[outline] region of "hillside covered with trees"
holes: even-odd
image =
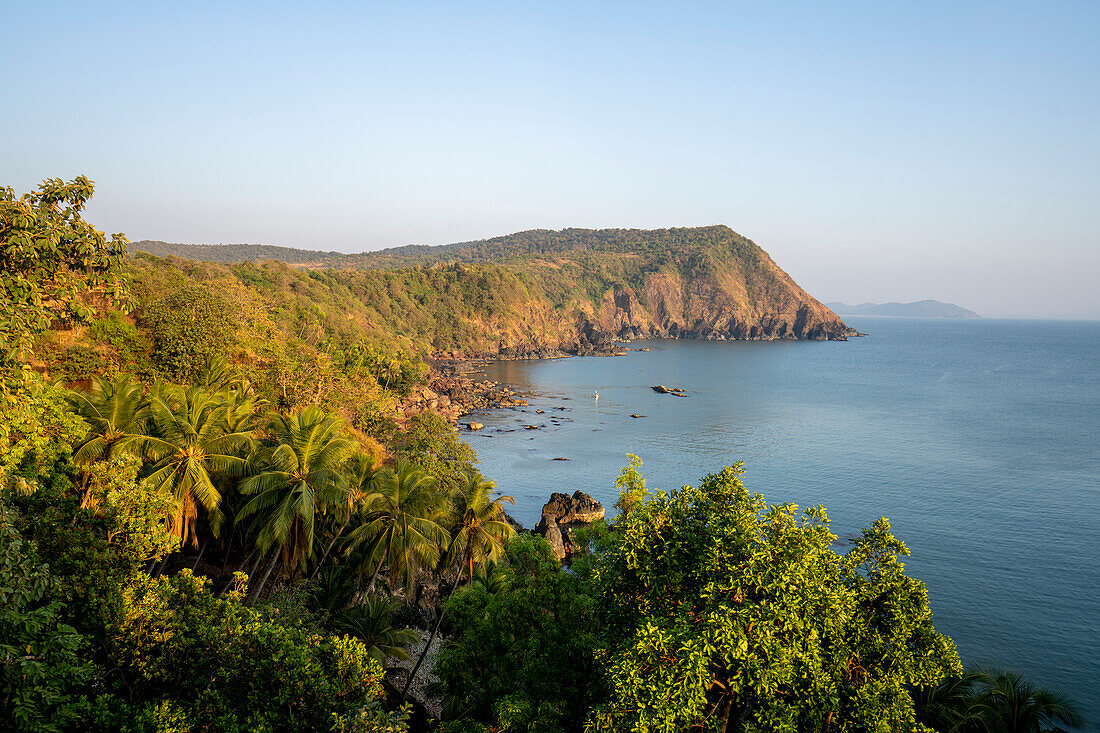
[[[549,286],[524,271],[473,261],[384,269],[313,270],[276,263],[197,263],[146,255],[128,258],[125,237],[107,237],[82,218],[93,183],[80,177],[68,183],[51,179],[29,194],[0,191],[0,725],[20,731],[437,731],[490,733],[549,731],[1043,731],[1081,723],[1071,702],[1005,671],[964,672],[952,641],[935,629],[925,586],[905,573],[906,548],[883,518],[841,547],[823,508],[770,504],[743,484],[740,465],[718,469],[691,486],[664,492],[647,486],[635,457],[618,478],[617,516],[573,539],[584,548],[566,571],[542,538],[515,529],[504,512],[511,500],[477,470],[477,456],[433,410],[402,411],[430,376],[423,350],[466,349],[518,320],[529,333],[554,324],[554,310],[530,305]],[[441,709],[412,704],[408,668],[430,665],[438,682],[427,691]]]
[[[539,311],[543,316],[527,342],[490,348],[489,353],[515,354],[555,348],[571,352],[612,339],[646,336],[762,340],[784,338],[843,339],[855,334],[830,311],[798,286],[760,247],[724,226],[657,230],[534,230],[486,240],[431,247],[414,245],[354,255],[342,255],[251,245],[170,245],[158,242],[138,242],[135,250],[226,263],[274,259],[301,267],[326,271],[339,280],[354,280],[372,272],[398,273],[444,267],[460,273],[491,268],[503,277],[521,276],[528,290],[522,299],[509,302],[519,312]],[[509,330],[518,334],[514,317]]]

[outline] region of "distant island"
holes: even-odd
[[[881,316],[937,318],[980,318],[979,314],[958,305],[927,299],[910,303],[893,302],[878,304],[867,302],[857,305],[850,305],[840,302],[825,303],[827,307],[840,316]]]

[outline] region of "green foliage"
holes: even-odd
[[[234,731],[324,729],[332,724],[333,716],[357,716],[362,708],[379,713],[382,670],[363,643],[350,637],[329,636],[280,624],[243,605],[239,594],[217,599],[206,590],[204,581],[185,571],[170,578],[138,580],[127,590],[122,621],[110,639],[118,674],[136,699],[144,701],[144,712],[166,710],[187,722],[180,729]]]
[[[151,344],[144,334],[123,313],[111,310],[88,323],[89,331],[97,344],[108,346],[116,355],[118,365],[130,368],[140,363],[143,370],[148,368],[146,358],[151,349]]]
[[[1033,685],[1020,674],[1009,670],[972,670],[959,676],[953,676],[936,685],[917,689],[914,694],[919,720],[940,733],[1054,733],[1084,726],[1085,721],[1075,703],[1067,697],[1049,689]]]
[[[503,504],[515,504],[514,497],[505,496],[492,497],[496,484],[486,480],[477,472],[468,472],[465,483],[452,493],[453,511],[450,547],[448,554],[452,561],[458,560],[467,572],[467,584],[474,582],[474,568],[497,563],[503,555],[505,546],[516,530],[505,520]]]
[[[154,461],[147,480],[154,489],[174,497],[175,507],[172,528],[182,543],[197,544],[196,525],[199,505],[205,510],[211,528],[217,536],[223,516],[221,509],[222,496],[212,476],[216,473],[239,474],[244,468],[245,460],[242,456],[252,445],[251,432],[229,432],[224,419],[225,405],[217,396],[199,388],[191,388],[167,391],[150,399],[149,412],[154,434],[140,438],[141,450]]]
[[[7,368],[28,352],[35,336],[46,331],[54,320],[85,322],[95,316],[96,308],[89,302],[94,292],[105,299],[119,299],[123,293],[119,276],[120,265],[125,252],[126,238],[118,233],[110,239],[82,219],[83,211],[94,190],[93,181],[81,176],[67,183],[59,179],[47,179],[35,191],[17,197],[11,187],[0,188],[0,364]]]
[[[63,605],[48,598],[54,583],[47,565],[37,565],[33,558],[33,548],[27,548],[9,517],[9,509],[0,501],[0,717],[6,730],[29,731],[61,731],[72,725],[78,714],[78,694],[82,686],[92,675],[94,669],[79,655],[84,642],[75,629],[63,622]]]
[[[4,402],[0,424],[0,490],[11,484],[20,493],[32,492],[61,459],[69,454],[71,444],[84,434],[88,426],[79,416],[68,409],[68,392],[59,386],[46,384],[36,373],[22,373],[19,383],[9,384],[7,390],[0,390],[0,401]]]
[[[890,532],[886,519],[877,520],[844,556],[834,552],[825,512],[819,506],[800,512],[792,505],[769,506],[742,486],[740,465],[703,478],[701,485],[656,496],[619,519],[613,544],[593,567],[606,641],[598,656],[606,670],[611,696],[593,715],[591,730],[725,730],[729,724],[742,731],[878,731],[923,730],[914,718],[911,686],[930,685],[960,670],[953,643],[933,628],[924,585],[906,576],[900,558],[908,551]]]
[[[404,434],[400,436],[398,447],[400,453],[427,474],[434,476],[446,491],[458,490],[466,484],[468,475],[472,472],[476,474],[474,466],[477,462],[476,452],[460,438],[456,428],[438,414],[431,412],[425,412],[411,417]]]
[[[528,535],[517,535],[506,548],[512,589],[492,594],[479,584],[457,591],[445,604],[454,632],[443,648],[433,670],[442,684],[448,722],[443,730],[454,731],[488,729],[502,732],[579,730],[591,705],[598,697],[600,686],[594,651],[597,641],[593,598],[583,580],[562,570],[544,539]]]
[[[73,408],[88,424],[88,433],[75,446],[74,461],[82,465],[102,459],[109,459],[117,453],[132,452],[147,432],[148,404],[140,384],[123,375],[111,380],[100,378],[94,379],[90,391],[70,393],[68,399]]]
[[[617,478],[615,484],[621,493],[614,506],[620,511],[620,516],[625,516],[632,510],[642,504],[648,494],[645,480],[639,471],[643,464],[641,458],[633,454],[628,454],[629,465],[620,470],[620,474]]]
[[[117,554],[129,556],[139,564],[161,559],[180,547],[179,536],[173,531],[170,518],[175,515],[176,505],[174,497],[167,493],[153,489],[147,481],[137,479],[143,461],[133,455],[119,455],[105,461],[99,461],[89,466],[86,475],[84,505],[104,519],[106,546]]]
[[[59,366],[59,376],[70,382],[87,380],[95,376],[103,374],[105,366],[105,362],[101,354],[94,349],[86,346],[77,345],[68,348],[64,353]]]
[[[313,405],[292,416],[274,416],[270,425],[274,445],[263,449],[254,461],[258,470],[241,484],[240,492],[254,497],[238,512],[238,522],[256,514],[260,520],[256,546],[265,551],[278,544],[291,566],[300,564],[313,553],[315,527],[318,516],[345,506],[350,488],[347,474],[342,470],[356,447],[354,442],[342,435],[344,428],[343,422]]]
[[[357,605],[342,611],[335,618],[334,627],[337,631],[355,637],[367,647],[371,657],[384,666],[388,657],[400,660],[410,660],[407,647],[416,642],[419,635],[414,631],[393,628],[393,617],[398,605],[393,599],[371,593]]]
[[[408,595],[412,592],[420,568],[435,568],[449,539],[448,533],[440,524],[450,508],[447,496],[439,490],[438,482],[434,477],[419,470],[413,464],[402,460],[380,478],[375,489],[360,506],[361,522],[348,536],[349,549],[354,550],[361,575],[370,574],[369,589],[373,588],[374,580],[385,565],[390,565],[389,582],[392,591],[402,586]]]
[[[226,349],[233,341],[237,324],[234,303],[219,290],[201,285],[194,285],[180,288],[150,304],[143,314],[142,323],[150,332],[153,345],[152,361],[162,375],[175,381],[190,382],[199,375],[210,358]]]

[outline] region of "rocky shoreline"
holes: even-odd
[[[487,409],[502,409],[524,407],[528,405],[526,398],[533,395],[520,392],[493,380],[477,380],[463,375],[476,371],[456,368],[458,364],[468,368],[475,362],[463,361],[450,366],[433,365],[429,384],[414,388],[399,408],[398,421],[402,422],[415,415],[425,412],[436,412],[453,424],[464,415]]]

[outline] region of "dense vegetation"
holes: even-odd
[[[351,255],[256,245],[187,245],[145,241],[134,245],[138,251],[228,264],[266,259],[332,270],[341,279],[347,270],[387,270],[394,271],[447,266],[460,273],[470,271],[452,267],[459,264],[487,266],[500,277],[521,273],[538,286],[528,297],[545,293],[554,308],[564,308],[572,302],[596,302],[609,286],[620,283],[640,288],[646,276],[663,270],[685,275],[716,274],[726,270],[751,277],[767,257],[757,245],[724,226],[659,230],[606,229],[532,230],[480,241],[437,246],[412,245]]]
[[[348,275],[296,271],[279,264],[206,265],[142,257],[124,264],[124,238],[107,239],[81,219],[92,183],[48,181],[34,194],[0,196],[0,256],[3,260],[0,451],[0,722],[12,730],[240,731],[267,730],[399,731],[431,725],[447,731],[918,731],[1044,730],[1081,722],[1071,703],[1008,672],[964,673],[951,641],[934,629],[924,585],[904,574],[905,547],[880,519],[845,552],[838,552],[823,509],[769,504],[745,488],[737,465],[672,492],[649,492],[635,458],[619,478],[618,516],[575,539],[588,550],[566,572],[543,539],[514,531],[503,513],[509,499],[476,470],[476,456],[445,420],[429,412],[399,418],[402,399],[425,380],[422,353],[443,331],[440,309],[483,313],[528,284],[524,277],[487,265],[460,264]],[[431,663],[444,708],[437,724],[410,714],[403,660],[415,669]],[[429,649],[438,637],[446,639],[434,663],[413,644]]]
[[[596,302],[610,285],[625,284],[640,289],[646,276],[661,271],[698,276],[727,271],[751,278],[768,257],[756,244],[724,226],[659,230],[605,229],[532,230],[479,241],[436,246],[412,245],[352,255],[256,245],[187,245],[145,241],[135,244],[137,251],[222,263],[271,260],[334,270],[339,278],[344,270],[401,270],[459,264],[491,266],[494,271],[508,274],[522,273],[539,288],[531,294],[545,293],[553,307],[562,308],[573,302]]]
[[[388,297],[400,293],[391,286],[396,279],[407,283],[415,299],[417,282],[404,280],[411,271],[444,268],[469,283],[468,273],[492,271],[504,284],[512,277],[521,276],[522,292],[511,287],[500,300],[512,307],[504,330],[512,341],[553,348],[570,345],[582,335],[591,340],[593,330],[605,338],[630,337],[641,334],[703,338],[844,338],[854,334],[830,311],[802,290],[759,246],[724,226],[657,230],[609,229],[533,230],[481,241],[429,247],[414,245],[352,255],[342,255],[254,245],[171,245],[159,242],[138,242],[138,250],[219,262],[256,261],[266,257],[329,272],[339,280],[355,282],[353,272],[390,273]],[[484,350],[494,345],[460,335],[442,338]],[[438,334],[450,333],[453,322],[439,322]],[[471,302],[477,314],[485,311]]]
[[[724,248],[752,260],[758,258],[760,250],[755,244],[724,226],[712,226],[650,230],[624,229],[595,230],[574,228],[559,230],[530,230],[484,240],[437,246],[409,245],[352,255],[264,245],[187,245],[145,240],[134,243],[134,249],[162,256],[170,255],[187,259],[226,263],[271,259],[285,262],[333,267],[388,268],[396,269],[449,262],[478,263],[521,262],[529,258],[565,255],[573,256],[595,252],[658,256],[691,255],[712,248]]]

